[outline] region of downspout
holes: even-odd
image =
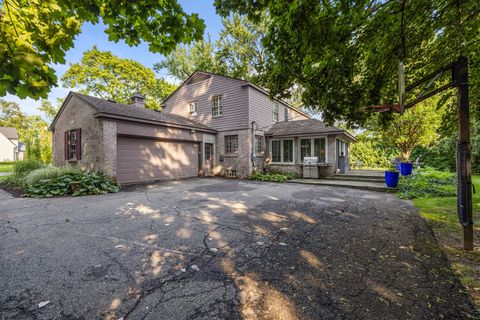
[[[255,126],[256,122],[252,120],[251,125],[251,138],[252,144],[251,142],[252,148],[251,156],[252,166],[252,171],[254,172],[256,168],[256,164],[255,162],[256,158],[255,149]]]

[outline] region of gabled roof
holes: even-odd
[[[170,125],[195,129],[211,132],[216,132],[216,130],[204,125],[178,115],[171,114],[167,114],[149,109],[128,105],[106,100],[99,98],[74,92],[70,92],[61,108],[57,114],[50,127],[51,129],[55,125],[56,121],[71,97],[74,96],[80,99],[98,111],[94,116],[101,117],[109,117],[131,121],[143,120],[164,125]]]
[[[232,77],[214,73],[200,70],[196,70],[186,79],[162,102],[162,107],[166,101],[176,93],[183,85],[188,84],[191,80],[195,78],[197,74],[202,73],[200,74],[211,75],[221,77],[229,79],[238,81],[242,83],[242,87],[247,86],[251,87],[263,93],[269,97],[270,94],[269,91],[254,84],[245,80]],[[291,109],[309,118],[311,117],[304,112],[282,100],[276,99],[272,99],[285,105]]]
[[[278,136],[293,136],[313,134],[343,134],[347,136],[351,141],[356,141],[356,138],[347,131],[337,127],[333,126],[326,126],[322,121],[315,119],[307,119],[305,120],[289,121],[279,122],[275,123],[267,132],[266,134],[273,137]]]
[[[0,127],[0,134],[4,135],[6,138],[11,139],[18,139],[19,137],[18,133],[16,129],[17,128],[11,127]]]

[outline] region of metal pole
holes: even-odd
[[[458,193],[457,198],[457,211],[460,222],[463,227],[463,231],[464,237],[463,244],[465,251],[472,251],[474,246],[473,239],[472,195],[471,164],[469,106],[468,79],[468,59],[461,56],[455,64],[453,72],[454,80],[458,89],[458,110],[459,140],[457,146],[457,174],[458,184],[457,189]]]

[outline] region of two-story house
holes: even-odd
[[[162,112],[146,109],[141,95],[134,95],[131,105],[70,92],[51,125],[53,133],[53,164],[58,165],[76,165],[86,169],[101,170],[121,183],[131,183],[198,176],[220,175],[246,177],[254,170],[263,170],[267,165],[269,170],[300,172],[304,157],[316,157],[323,165],[324,175],[334,174],[342,157],[348,165],[348,144],[356,139],[347,132],[335,127],[326,127],[320,120],[310,119],[308,115],[280,100],[271,100],[265,90],[246,81],[201,71],[197,71],[187,79],[164,101]]]

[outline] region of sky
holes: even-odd
[[[74,47],[69,50],[66,55],[66,63],[63,65],[58,64],[53,66],[59,79],[57,87],[53,87],[47,99],[56,104],[57,98],[65,98],[68,93],[71,89],[61,87],[60,77],[68,70],[70,64],[79,62],[82,56],[83,52],[90,49],[95,45],[102,51],[110,51],[114,54],[122,58],[127,58],[135,60],[152,69],[154,63],[161,61],[164,57],[161,54],[149,52],[147,44],[142,44],[137,47],[130,47],[122,41],[117,43],[108,41],[108,37],[104,32],[104,24],[93,25],[89,23],[83,25],[81,34],[78,34],[74,42]],[[213,4],[213,0],[178,0],[186,13],[197,13],[205,22],[206,27],[205,32],[205,36],[210,35],[213,41],[217,40],[222,27],[221,17],[216,14]],[[7,95],[4,99],[8,101],[14,101],[19,104],[23,112],[32,115],[40,115],[38,108],[40,104],[40,100],[26,99],[21,99],[12,95]],[[165,71],[157,74],[160,77],[167,78]]]

